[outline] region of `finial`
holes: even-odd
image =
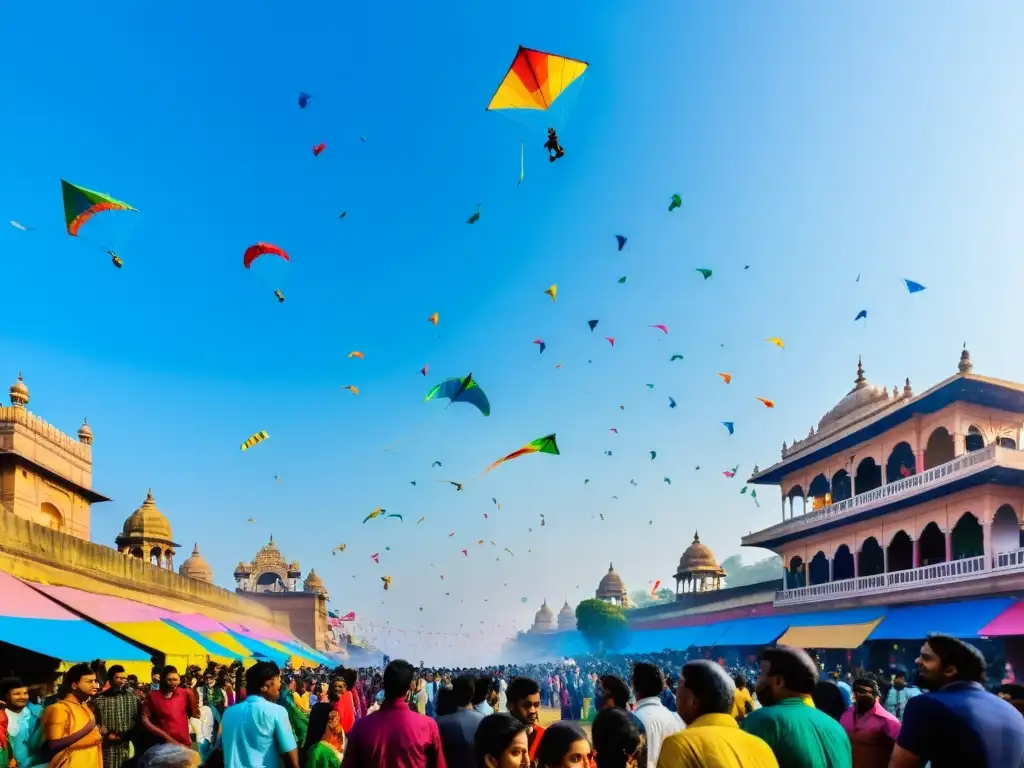
[[[9,389],[10,402],[12,407],[23,407],[28,404],[30,397],[29,391],[23,380],[21,372],[19,372],[17,380]]]
[[[857,377],[855,380],[855,386],[858,388],[865,386],[867,382],[864,376],[864,371],[862,363],[862,359],[860,355],[858,356]]]
[[[613,567],[612,563],[610,561],[609,568],[609,573],[610,573],[614,570]]]
[[[699,537],[699,533],[695,530],[694,539],[693,543],[696,544],[700,543]]]
[[[273,534],[271,534],[269,540],[269,544],[272,545],[274,544],[274,539]]]
[[[970,354],[966,346],[966,342],[964,342],[962,351],[960,357],[960,361],[958,367],[958,371],[962,374],[970,374],[973,370],[973,365],[970,359]]]
[[[82,425],[77,432],[80,442],[87,445],[91,445],[93,441],[93,433],[90,426],[88,424],[87,418],[85,418]]]
[[[194,542],[194,546],[192,554],[195,555],[199,555],[198,544]]]
[[[905,384],[903,389],[903,393],[904,397],[912,397],[913,393],[909,377],[906,377]]]

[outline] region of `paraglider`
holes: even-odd
[[[285,297],[280,289],[275,289],[274,294],[280,304],[285,302]],[[116,260],[114,265],[117,265]]]
[[[260,431],[248,437],[241,445],[239,450],[244,451],[270,438],[269,435],[266,431]]]
[[[549,161],[552,162],[564,156],[565,153],[559,142],[555,128],[549,127],[546,141],[544,146],[549,152]]]
[[[259,242],[248,247],[243,254],[243,266],[249,270],[253,262],[258,258],[264,255],[275,255],[283,259],[287,262],[290,262],[290,257],[284,250],[277,246],[269,243]]]
[[[385,591],[389,590],[392,583],[392,576],[382,576],[381,579],[383,583],[383,587]]]
[[[486,395],[473,378],[472,373],[463,378],[450,378],[432,388],[425,397],[425,402],[437,399],[446,399],[450,401],[446,408],[457,401],[467,403],[476,407],[484,417],[490,415],[490,405]]]
[[[115,251],[111,250],[106,250],[106,253],[111,256],[112,263],[115,267],[119,269],[123,267],[123,261],[120,257]]]
[[[536,439],[491,464],[482,474],[486,474],[503,463],[529,454],[538,453],[545,453],[553,455],[560,455],[556,440],[556,436],[553,432],[552,434]]]

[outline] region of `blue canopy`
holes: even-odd
[[[198,632],[190,629],[170,619],[162,619],[162,621],[191,639],[205,649],[210,655],[223,657],[240,660],[243,658],[240,654],[222,645]]]
[[[936,632],[960,638],[975,638],[979,636],[979,631],[1011,605],[1013,599],[1000,597],[889,608],[883,620],[869,636],[867,640],[899,640],[924,639],[929,633]]]
[[[287,664],[290,658],[289,654],[280,651],[249,636],[227,629],[228,633],[240,644],[252,652],[254,656],[260,657],[274,662],[281,666]]]

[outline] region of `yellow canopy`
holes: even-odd
[[[193,664],[205,667],[208,658],[222,664],[230,664],[234,658],[211,653],[206,647],[164,622],[158,620],[138,622],[108,622],[107,626],[124,636],[144,646],[157,650],[165,656],[166,663],[179,667],[180,671]]]
[[[588,66],[587,62],[520,47],[508,71],[488,105],[487,110],[516,109],[547,110],[564,90],[583,74]]]
[[[792,626],[778,639],[778,644],[801,648],[844,649],[851,649],[856,648],[863,644],[869,635],[883,619],[879,618],[870,622],[857,624],[824,625],[812,626]]]
[[[292,667],[296,669],[302,666],[309,668],[316,668],[320,666],[320,662],[312,659],[295,655],[292,650],[288,649],[278,642],[264,638],[261,642],[288,655],[289,655]]]

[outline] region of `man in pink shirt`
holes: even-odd
[[[438,726],[434,720],[411,710],[405,700],[412,686],[415,669],[405,660],[393,660],[386,667],[383,677],[384,700],[378,711],[357,720],[349,733],[341,768],[446,768]]]
[[[840,722],[847,733],[851,743],[853,768],[887,768],[900,730],[900,723],[898,719],[883,708],[879,702],[880,692],[876,678],[869,676],[863,676],[853,680],[853,705],[843,713]]]

